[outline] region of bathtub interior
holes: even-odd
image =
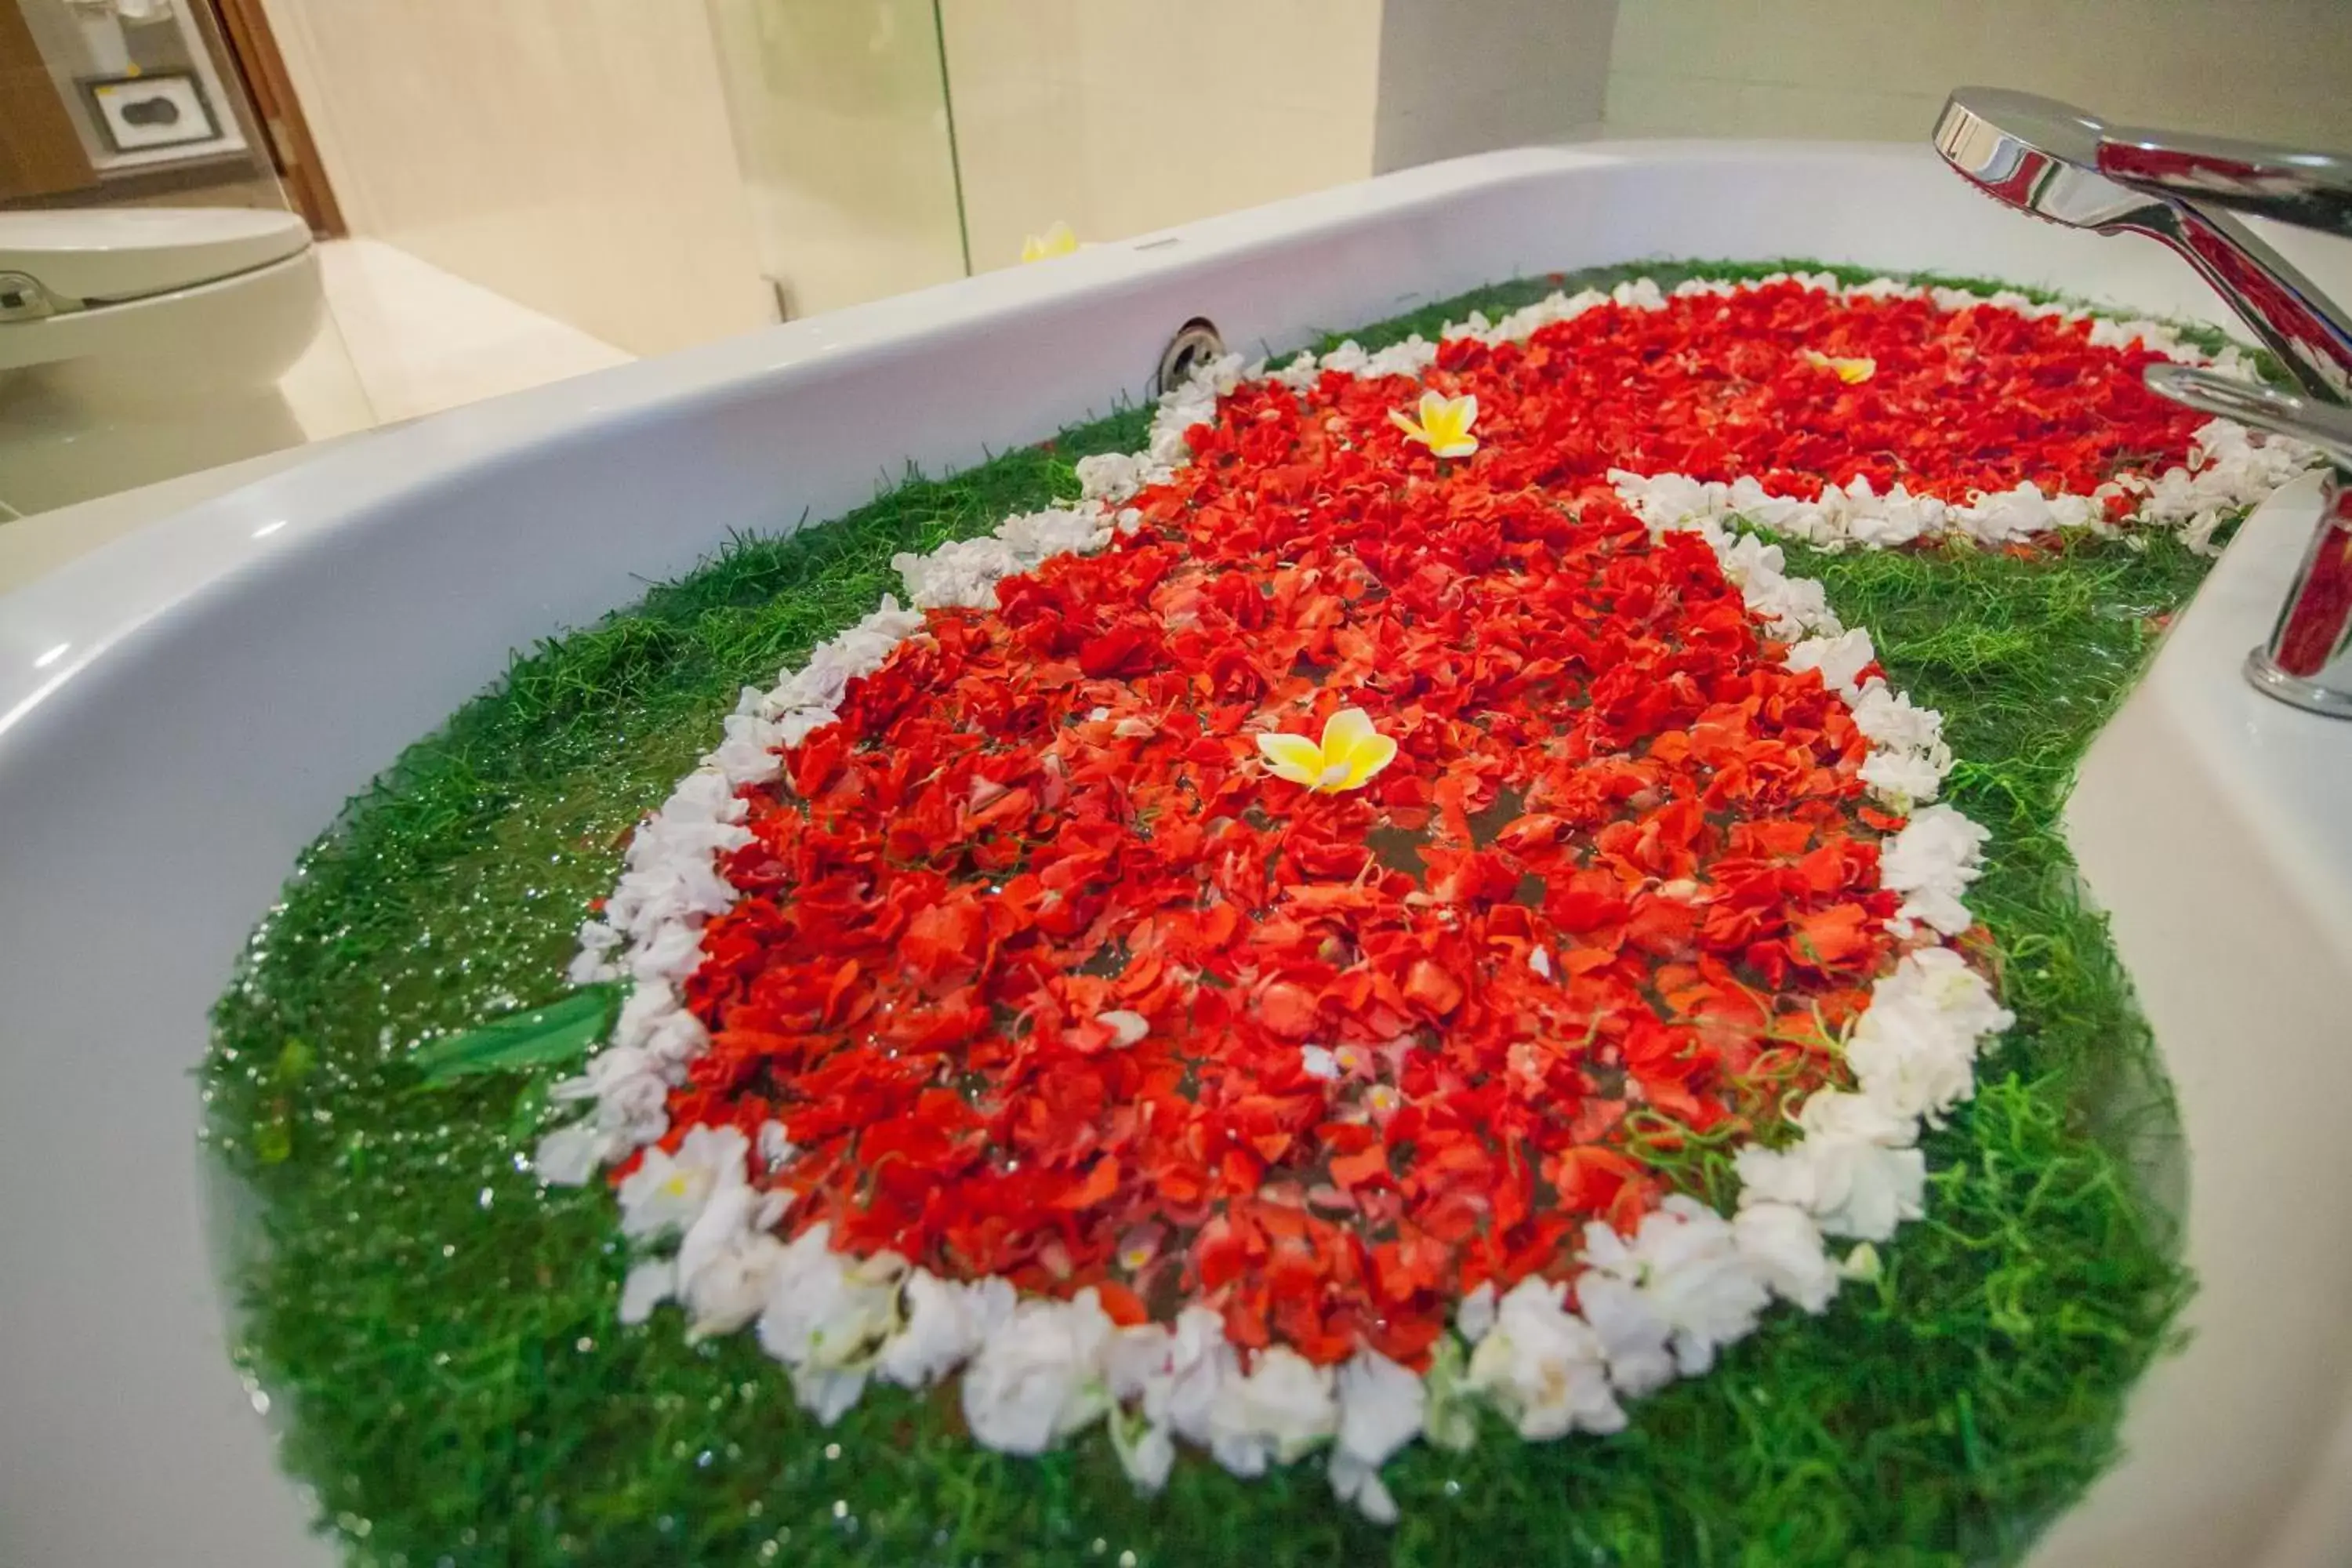
[[[328,1561],[224,1352],[190,1087],[211,998],[299,849],[371,775],[502,668],[509,650],[625,602],[744,530],[772,531],[853,506],[909,461],[939,472],[1138,395],[1170,332],[1204,316],[1234,345],[1279,349],[1502,278],[1655,256],[1801,257],[2000,277],[2153,312],[2220,320],[2219,303],[2169,255],[2005,215],[1912,149],[1632,143],[1491,155],[1401,174],[540,389],[354,443],[115,542],[0,604],[0,987],[9,1020],[0,1063],[0,1232],[17,1264],[0,1276],[0,1559],[30,1563],[237,1562],[270,1567]],[[2087,1505],[2085,1523],[2160,1544],[2168,1479],[2144,1465],[2125,1503]],[[2342,1412],[2342,1345],[2296,1395],[2313,1439]],[[2289,1506],[2299,1450],[2265,1495],[2206,1499],[2202,1513]],[[2346,760],[2321,741],[2292,765],[2326,772]],[[2315,937],[2317,962],[2343,963],[2342,927]],[[2149,739],[2151,748],[2201,744],[2202,729]],[[2262,1463],[2268,1428],[2238,1439]]]

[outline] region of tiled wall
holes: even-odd
[[[942,15],[973,267],[982,270],[1017,260],[1024,236],[1066,220],[1087,240],[1118,237],[1368,175],[1371,168],[1381,8],[1381,0],[943,0]]]
[[[761,277],[703,0],[266,0],[268,12],[353,233],[380,238],[632,353],[655,353],[772,321],[773,302]]]
[[[1970,83],[2013,87],[2072,100],[2116,122],[2136,122],[2352,149],[2352,0],[1621,0],[1608,85],[1606,127],[1611,135],[1714,135],[1925,139],[1949,88]]]

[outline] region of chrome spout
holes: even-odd
[[[2150,389],[2190,407],[2304,441],[2318,447],[2331,461],[2319,521],[2267,641],[2249,653],[2244,672],[2258,689],[2299,707],[2336,717],[2352,717],[2352,408],[2314,403],[2290,394],[2193,367],[2162,363],[2145,372]]]
[[[1965,88],[1952,93],[1935,129],[1934,144],[1954,170],[1996,200],[2045,220],[2103,233],[2145,234],[2174,249],[2216,289],[2303,389],[2301,396],[2179,365],[2154,365],[2145,374],[2150,389],[2184,405],[2316,445],[2332,461],[2322,517],[2268,640],[2247,657],[2246,674],[2257,690],[2315,712],[2352,719],[2352,319],[2233,216],[2236,211],[2352,237],[2352,157],[2132,128],[2112,128],[2071,104],[2004,89]]]

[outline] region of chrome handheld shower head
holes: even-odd
[[[2352,321],[2298,270],[2225,209],[2240,207],[2340,233],[2352,222],[2352,159],[2137,129],[2116,130],[2075,106],[2031,94],[1970,86],[1951,93],[1932,137],[1946,163],[1976,187],[2012,208],[2060,224],[2100,232],[2145,234],[2174,249],[2217,289],[2310,395],[2326,403],[2352,404]]]
[[[2125,222],[2162,202],[2112,181],[2099,173],[2099,151],[2106,132],[2101,121],[2073,105],[2035,95],[1996,89],[1963,88],[1951,94],[1932,138],[1938,152],[1951,167],[1986,194],[2014,208],[2069,226],[2103,230]]]

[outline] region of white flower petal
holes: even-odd
[[[1471,1358],[1465,1384],[1484,1394],[1526,1439],[1557,1439],[1578,1428],[1602,1434],[1622,1429],[1626,1420],[1612,1389],[1601,1343],[1588,1323],[1561,1306],[1565,1287],[1530,1276],[1500,1298],[1494,1329],[1479,1342]]]
[[[1101,1415],[1108,1405],[1101,1362],[1113,1328],[1089,1289],[1069,1302],[1032,1299],[1020,1303],[1008,1321],[988,1338],[966,1368],[961,1384],[961,1405],[974,1437],[986,1447],[1014,1454],[1037,1454]]]
[[[645,1322],[658,1305],[675,1293],[677,1279],[676,1261],[667,1258],[643,1260],[632,1266],[624,1280],[616,1313],[617,1321],[627,1326]]]
[[[593,1125],[582,1124],[558,1128],[542,1137],[533,1157],[533,1170],[540,1180],[554,1186],[580,1186],[591,1180],[605,1158],[605,1138]]]
[[[1496,1295],[1492,1280],[1482,1282],[1461,1299],[1456,1307],[1455,1326],[1465,1341],[1475,1345],[1491,1330],[1495,1321]]]
[[[1837,1262],[1828,1252],[1817,1226],[1806,1212],[1791,1205],[1762,1202],[1741,1208],[1733,1222],[1738,1249],[1757,1276],[1779,1297],[1814,1315],[1825,1310],[1839,1287]]]
[[[1010,1321],[1016,1303],[1015,1292],[1008,1281],[994,1278],[969,1284],[944,1280],[919,1268],[908,1275],[901,1290],[905,1322],[882,1348],[875,1370],[888,1382],[917,1389],[942,1379],[977,1352],[989,1335]]]
[[[1208,1417],[1213,1452],[1228,1468],[1244,1475],[1259,1474],[1267,1460],[1287,1465],[1330,1438],[1336,1428],[1338,1414],[1332,1370],[1316,1365],[1285,1345],[1260,1351],[1246,1375],[1223,1380]]]
[[[1162,1489],[1175,1460],[1175,1440],[1168,1426],[1114,1412],[1108,1424],[1116,1453],[1123,1469],[1138,1491],[1149,1496]]]
[[[1368,1347],[1338,1368],[1334,1384],[1339,1414],[1335,1436],[1338,1450],[1377,1469],[1414,1437],[1423,1426],[1426,1394],[1421,1377]]]
[[[1833,690],[1851,691],[1861,670],[1876,658],[1868,631],[1854,627],[1837,636],[1807,638],[1788,647],[1785,663],[1794,670],[1818,670],[1824,684]]]
[[[861,1398],[870,1374],[865,1367],[845,1370],[800,1365],[788,1369],[797,1405],[815,1416],[822,1426],[831,1426]]]
[[[1335,1450],[1328,1461],[1328,1473],[1335,1496],[1343,1502],[1352,1502],[1369,1521],[1384,1526],[1395,1525],[1400,1516],[1397,1505],[1376,1467],[1341,1450]]]

